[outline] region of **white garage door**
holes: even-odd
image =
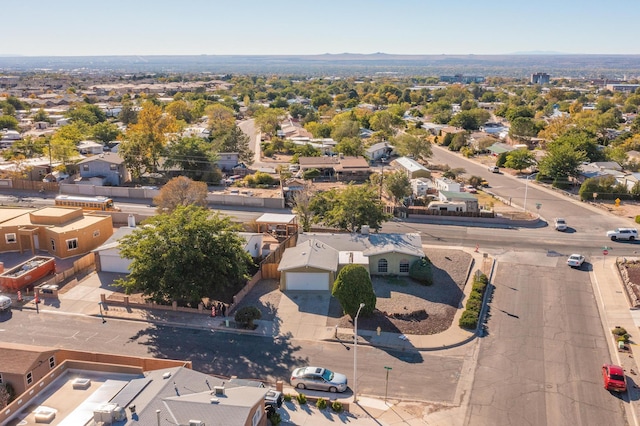
[[[127,259],[123,259],[117,255],[108,255],[100,254],[100,266],[102,271],[106,272],[110,272],[123,273],[128,274],[129,272],[128,267],[131,261]]]
[[[287,290],[329,290],[329,273],[320,273],[322,272],[310,273],[288,272],[286,274],[286,286]]]

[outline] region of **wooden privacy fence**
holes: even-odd
[[[73,267],[67,269],[59,273],[56,273],[54,277],[42,284],[44,285],[59,284],[79,274],[91,272],[93,270],[95,270],[95,253],[90,253],[77,260],[73,262]]]
[[[59,184],[56,182],[50,182],[34,181],[18,179],[10,179],[11,183],[10,187],[13,189],[26,190],[35,191],[39,191],[43,189],[50,192],[58,192],[59,188]]]
[[[269,279],[280,279],[280,273],[277,269],[284,252],[287,248],[295,246],[297,241],[297,234],[293,234],[285,240],[260,263],[260,270],[262,274],[262,278]]]

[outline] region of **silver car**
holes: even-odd
[[[294,370],[291,375],[290,384],[294,387],[300,389],[311,389],[315,390],[328,391],[333,393],[338,392],[344,392],[347,388],[347,379],[345,375],[333,372],[327,369],[319,367],[302,367]]]

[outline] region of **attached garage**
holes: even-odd
[[[284,275],[286,290],[320,290],[324,291],[331,290],[330,276],[330,272],[285,272]]]
[[[131,262],[131,259],[125,259],[121,257],[118,249],[110,249],[106,250],[101,250],[96,252],[96,253],[100,267],[100,271],[105,272],[110,272],[128,274],[129,272],[128,268]]]
[[[327,244],[313,240],[310,240],[284,251],[282,258],[277,269],[281,272],[280,287],[281,290],[330,291],[337,270],[338,260],[338,252]]]

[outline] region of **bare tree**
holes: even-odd
[[[313,212],[311,208],[311,193],[308,187],[306,187],[301,191],[297,192],[293,197],[294,206],[292,210],[296,213],[299,218],[301,224],[304,232],[309,232],[311,227],[312,222]]]
[[[208,190],[206,183],[194,181],[184,176],[180,176],[171,180],[160,190],[160,194],[153,199],[159,213],[171,213],[179,206],[197,205],[198,206],[206,207]]]

